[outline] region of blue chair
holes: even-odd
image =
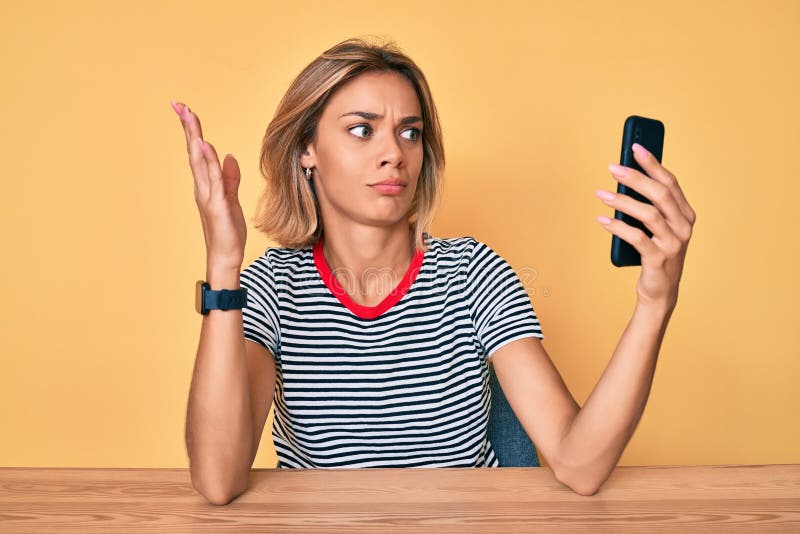
[[[514,413],[504,394],[496,375],[490,359],[488,363],[489,373],[489,382],[492,398],[488,427],[488,437],[498,458],[501,467],[540,467],[538,456],[534,445]]]

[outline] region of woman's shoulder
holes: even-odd
[[[303,265],[313,261],[313,254],[311,246],[298,248],[293,248],[278,246],[270,246],[265,249],[263,253],[254,259],[243,271],[259,271],[263,272],[268,271],[272,273],[285,270],[295,271],[303,267]]]
[[[447,252],[463,250],[467,250],[475,246],[478,241],[474,237],[470,236],[443,237],[439,236],[433,236],[429,234],[425,234],[426,243],[428,244],[429,248]]]
[[[488,244],[472,236],[465,236],[445,238],[439,237],[430,238],[430,247],[436,259],[437,270],[449,268],[459,270],[465,270],[471,272],[486,272],[504,268],[508,262],[502,255]]]
[[[426,233],[424,237],[429,251],[425,254],[442,258],[471,258],[478,254],[489,249],[488,245],[470,235],[447,237],[430,235]],[[313,263],[313,247],[309,245],[305,247],[295,248],[276,246],[267,247],[263,253],[253,261],[251,265],[275,270],[286,269],[296,270],[305,263]]]
[[[305,247],[295,248],[276,246],[268,247],[263,254],[270,262],[279,264],[292,263],[306,259],[313,258],[313,247],[310,245]]]
[[[429,249],[438,255],[451,256],[457,256],[466,258],[470,258],[485,249],[490,248],[486,244],[470,235],[451,237],[427,236],[426,238],[429,245]]]
[[[464,276],[472,270],[475,258],[482,243],[473,236],[442,237],[436,236],[427,238],[428,249],[425,255],[424,264],[434,271],[437,278],[451,278],[455,276]]]

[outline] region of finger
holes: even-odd
[[[678,183],[677,178],[669,171],[659,163],[656,157],[640,144],[634,142],[633,147],[634,157],[639,164],[646,172],[649,176],[666,186],[675,199],[681,212],[688,221],[693,224],[695,219],[695,215]]]
[[[201,144],[202,140],[202,134],[197,117],[191,111],[184,103],[176,103],[173,107],[180,115],[185,134],[187,146],[187,150],[195,184],[195,196],[201,200],[207,199],[209,195],[209,189],[208,166],[204,156]]]
[[[223,182],[227,194],[238,198],[238,189],[241,175],[237,160],[231,155],[229,154],[224,158],[222,171],[223,177]]]
[[[198,137],[202,138],[202,129],[199,122],[199,118],[191,111],[189,107],[182,103],[176,103],[173,107],[179,115],[184,130],[187,146],[187,153],[194,141],[196,144],[196,138]]]
[[[189,151],[190,143],[191,143],[189,131],[187,123],[187,119],[186,112],[187,107],[185,104],[178,102],[180,103],[173,103],[173,108],[178,115],[185,135],[186,144],[187,148],[187,154]]]
[[[203,141],[204,150],[203,153],[207,164],[209,180],[209,188],[210,198],[223,198],[225,195],[224,185],[222,179],[222,170],[221,170],[216,151],[212,144],[207,142]]]
[[[623,221],[612,217],[608,222],[601,221],[599,216],[598,220],[605,229],[618,236],[636,249],[642,258],[643,264],[646,258],[655,258],[663,255],[658,248],[648,236],[640,229],[629,225]]]
[[[185,109],[185,117],[187,125],[189,129],[190,135],[194,138],[198,138],[202,139],[203,137],[202,129],[200,124],[199,117],[187,106]]]
[[[691,226],[687,218],[680,209],[675,198],[666,185],[641,173],[634,169],[617,165],[610,165],[609,168],[614,178],[621,183],[637,192],[646,198],[660,211],[676,235],[686,236]]]
[[[616,194],[602,190],[597,190],[595,194],[606,204],[641,221],[651,232],[653,242],[668,255],[679,250],[681,246],[681,241],[666,222],[663,215],[655,206],[642,202],[623,194]]]
[[[208,171],[208,165],[206,161],[202,146],[203,140],[198,138],[189,144],[189,156],[190,164],[194,178],[195,188],[195,195],[201,201],[205,201],[209,198],[210,190]]]

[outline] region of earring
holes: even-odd
[[[305,171],[306,178],[309,180],[311,180],[311,174],[312,172],[310,167],[308,168],[306,168]]]

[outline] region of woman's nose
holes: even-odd
[[[392,134],[385,136],[381,144],[380,143],[381,150],[380,154],[382,167],[384,163],[389,163],[396,166],[402,161],[403,155],[402,148],[397,138]]]

